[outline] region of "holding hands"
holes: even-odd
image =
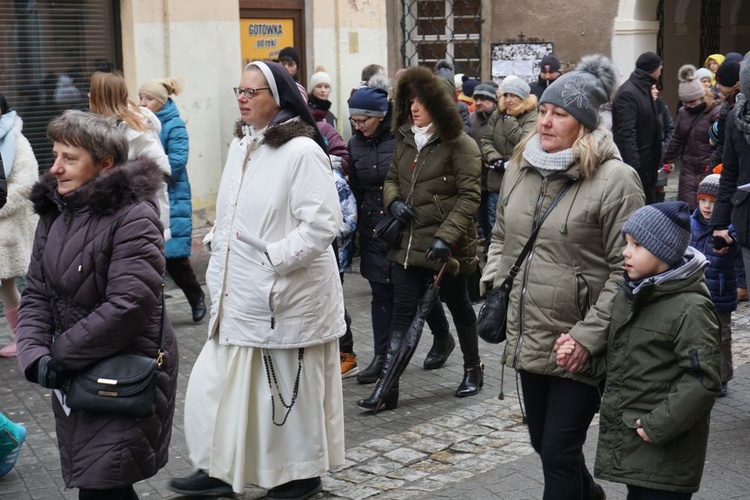
[[[583,368],[590,355],[587,349],[581,345],[567,333],[562,333],[555,342],[554,350],[557,352],[556,359],[557,364],[562,367],[571,372],[580,372]]]

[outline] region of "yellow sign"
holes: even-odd
[[[280,50],[288,46],[294,46],[294,19],[258,19],[244,18],[240,20],[241,30],[241,52],[244,65],[255,60],[276,60]]]

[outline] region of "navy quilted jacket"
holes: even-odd
[[[719,312],[730,312],[737,309],[737,293],[736,266],[743,265],[739,244],[733,245],[727,254],[719,255],[714,252],[712,242],[713,229],[704,223],[697,208],[693,213],[691,219],[691,246],[704,254],[710,263],[705,272],[705,279],[713,303]],[[736,239],[735,229],[730,225],[729,230],[732,237]]]

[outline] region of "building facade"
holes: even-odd
[[[582,0],[563,2],[532,0],[521,2],[479,0],[193,0],[0,0],[0,90],[25,120],[25,129],[45,170],[51,163],[50,147],[45,136],[46,123],[65,108],[86,108],[88,82],[92,71],[120,69],[126,78],[134,101],[140,84],[152,78],[172,76],[182,80],[184,91],[175,99],[190,134],[189,174],[192,182],[196,257],[201,258],[200,239],[212,223],[220,175],[238,114],[232,88],[238,84],[242,67],[253,58],[273,58],[283,46],[294,45],[301,54],[301,81],[304,85],[315,70],[322,68],[333,77],[332,111],[339,119],[340,132],[346,140],[350,133],[346,101],[352,89],[360,83],[361,68],[372,63],[382,64],[391,75],[399,68],[417,65],[433,66],[438,59],[449,59],[458,72],[488,80],[496,72],[516,68],[518,72],[534,71],[533,64],[499,60],[500,47],[511,54],[532,50],[551,51],[569,68],[586,53],[599,52],[611,55],[626,79],[639,53],[650,49],[664,58],[663,96],[675,109],[678,67],[687,62],[700,65],[708,53],[750,50],[750,0]]]

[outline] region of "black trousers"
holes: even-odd
[[[191,307],[195,307],[198,302],[204,295],[202,288],[198,282],[188,257],[182,257],[178,258],[172,258],[166,259],[166,270],[177,286],[182,290],[188,301]]]
[[[520,371],[523,395],[532,447],[541,456],[545,486],[543,500],[587,500],[592,487],[593,479],[586,466],[582,448],[585,442],[588,428],[599,405],[600,397],[597,388],[581,382],[554,376],[541,375]]]
[[[381,283],[370,281],[370,286],[372,291],[371,314],[374,342],[374,354],[386,354],[388,350],[393,306],[394,286],[390,283]],[[427,324],[436,338],[444,338],[450,334],[449,325],[442,303],[437,301],[426,317]]]
[[[80,489],[79,492],[79,500],[138,500],[139,498],[132,485],[126,487],[102,490]]]
[[[446,273],[440,287],[440,297],[445,302],[453,317],[463,355],[465,367],[472,367],[477,365],[480,361],[478,350],[478,338],[476,332],[476,314],[469,299],[466,286],[466,275],[451,276]],[[392,277],[393,283],[393,311],[391,323],[391,331],[406,332],[410,325],[416,313],[418,301],[434,278],[435,272],[431,270],[413,267],[406,269],[398,265],[393,267]]]
[[[692,498],[692,493],[678,492],[673,492],[630,485],[628,485],[628,491],[627,500],[688,500]]]

